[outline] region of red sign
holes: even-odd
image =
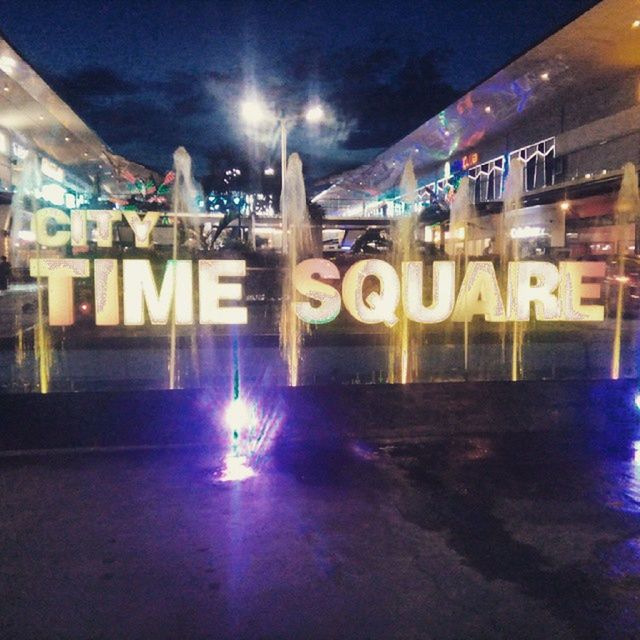
[[[463,170],[467,170],[477,164],[479,160],[479,156],[477,152],[474,152],[463,156],[462,161]]]

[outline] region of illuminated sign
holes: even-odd
[[[61,206],[65,206],[65,201],[66,191],[63,187],[57,184],[47,184],[42,187],[41,192],[42,197],[46,200],[52,204]]]
[[[510,235],[512,239],[528,239],[540,237],[548,235],[544,227],[528,226],[524,226],[522,227],[515,227],[510,230]]]
[[[336,264],[324,259],[310,259],[295,265],[292,280],[297,296],[292,303],[299,319],[310,324],[324,324],[333,321],[344,308],[358,323],[394,326],[398,321],[401,308],[408,320],[422,324],[468,321],[479,315],[489,322],[526,321],[530,319],[532,302],[536,319],[543,321],[603,321],[604,306],[584,303],[585,299],[597,299],[600,295],[600,284],[583,280],[604,277],[606,265],[602,262],[560,262],[558,266],[549,262],[529,261],[512,262],[508,265],[506,293],[501,292],[493,262],[475,261],[469,263],[456,291],[456,261],[434,261],[430,289],[425,303],[425,265],[420,261],[404,261],[398,271],[388,262],[377,259],[365,259],[353,264],[342,277]],[[159,287],[149,259],[104,259],[93,260],[93,277],[96,325],[144,325],[146,315],[153,325],[168,324],[173,313],[176,325],[223,324],[241,325],[248,323],[248,309],[242,305],[243,287],[239,279],[246,277],[246,263],[242,260],[197,260],[173,260],[167,261]],[[97,246],[110,247],[113,241],[112,225],[124,216],[133,230],[136,247],[147,247],[160,214],[97,210],[93,211],[75,210],[69,215],[58,209],[46,207],[33,216],[32,227],[37,241],[46,247],[82,246],[87,244],[87,221],[95,222]],[[91,278],[92,261],[84,258],[43,258],[30,260],[30,275],[48,280],[49,323],[57,327],[74,323],[74,280]],[[194,270],[197,275],[197,296],[194,296]]]
[[[47,158],[43,157],[41,161],[41,171],[43,175],[61,183],[64,181],[65,173],[63,169],[58,165]]]
[[[477,152],[473,152],[462,157],[462,166],[463,170],[467,170],[472,167],[479,163],[479,156]]]

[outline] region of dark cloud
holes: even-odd
[[[138,87],[135,83],[124,78],[111,69],[104,67],[87,67],[67,75],[55,78],[58,89],[63,96],[72,100],[82,100],[94,97],[106,97],[128,95],[138,92]]]
[[[398,140],[454,100],[455,92],[441,77],[439,56],[429,51],[403,58],[390,47],[382,46],[372,50],[350,47],[327,54],[294,55],[271,66],[252,70],[260,82],[255,87],[275,111],[301,114],[309,101],[318,99],[327,104],[331,118],[320,127],[311,130],[301,126],[293,127],[291,145],[309,159],[310,170],[314,176],[363,161],[377,150]],[[242,70],[230,67],[202,72],[168,70],[153,78],[126,76],[105,68],[83,68],[56,81],[56,89],[115,151],[143,160],[141,153],[156,149],[149,163],[170,165],[172,150],[181,145],[186,146],[204,171],[214,150],[233,147],[253,158],[256,163],[275,160],[278,139],[273,129],[248,132],[239,118],[238,105],[250,84]]]

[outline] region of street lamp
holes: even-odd
[[[258,124],[267,119],[269,114],[268,110],[262,101],[258,98],[252,97],[253,98],[248,98],[242,101],[240,108],[241,118],[245,121],[251,124]]]
[[[320,124],[325,118],[325,113],[322,105],[316,103],[308,107],[304,113],[291,116],[281,112],[280,116],[276,117],[280,131],[281,178],[281,194],[284,193],[284,187],[287,162],[287,139],[288,129],[294,125],[303,117],[309,124]],[[259,97],[254,95],[241,102],[240,111],[241,118],[246,122],[253,125],[257,125],[268,120],[272,120],[274,116]],[[281,208],[282,244],[282,252],[287,254],[287,236],[286,231],[287,227],[285,218],[286,212]]]

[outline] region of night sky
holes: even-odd
[[[292,131],[289,148],[300,152],[309,175],[316,177],[367,161],[382,148],[400,139],[467,89],[595,3],[591,0],[484,0],[380,1],[318,0],[269,2],[194,0],[169,2],[165,0],[1,0],[0,31],[116,152],[162,170],[171,166],[171,152],[182,143],[194,156],[197,174],[206,174],[210,158],[239,155],[261,167],[277,161],[278,155],[274,130],[249,131],[239,120],[239,99],[254,87],[271,103],[294,114],[310,100],[321,100],[331,109],[328,123],[311,129],[301,124]]]

